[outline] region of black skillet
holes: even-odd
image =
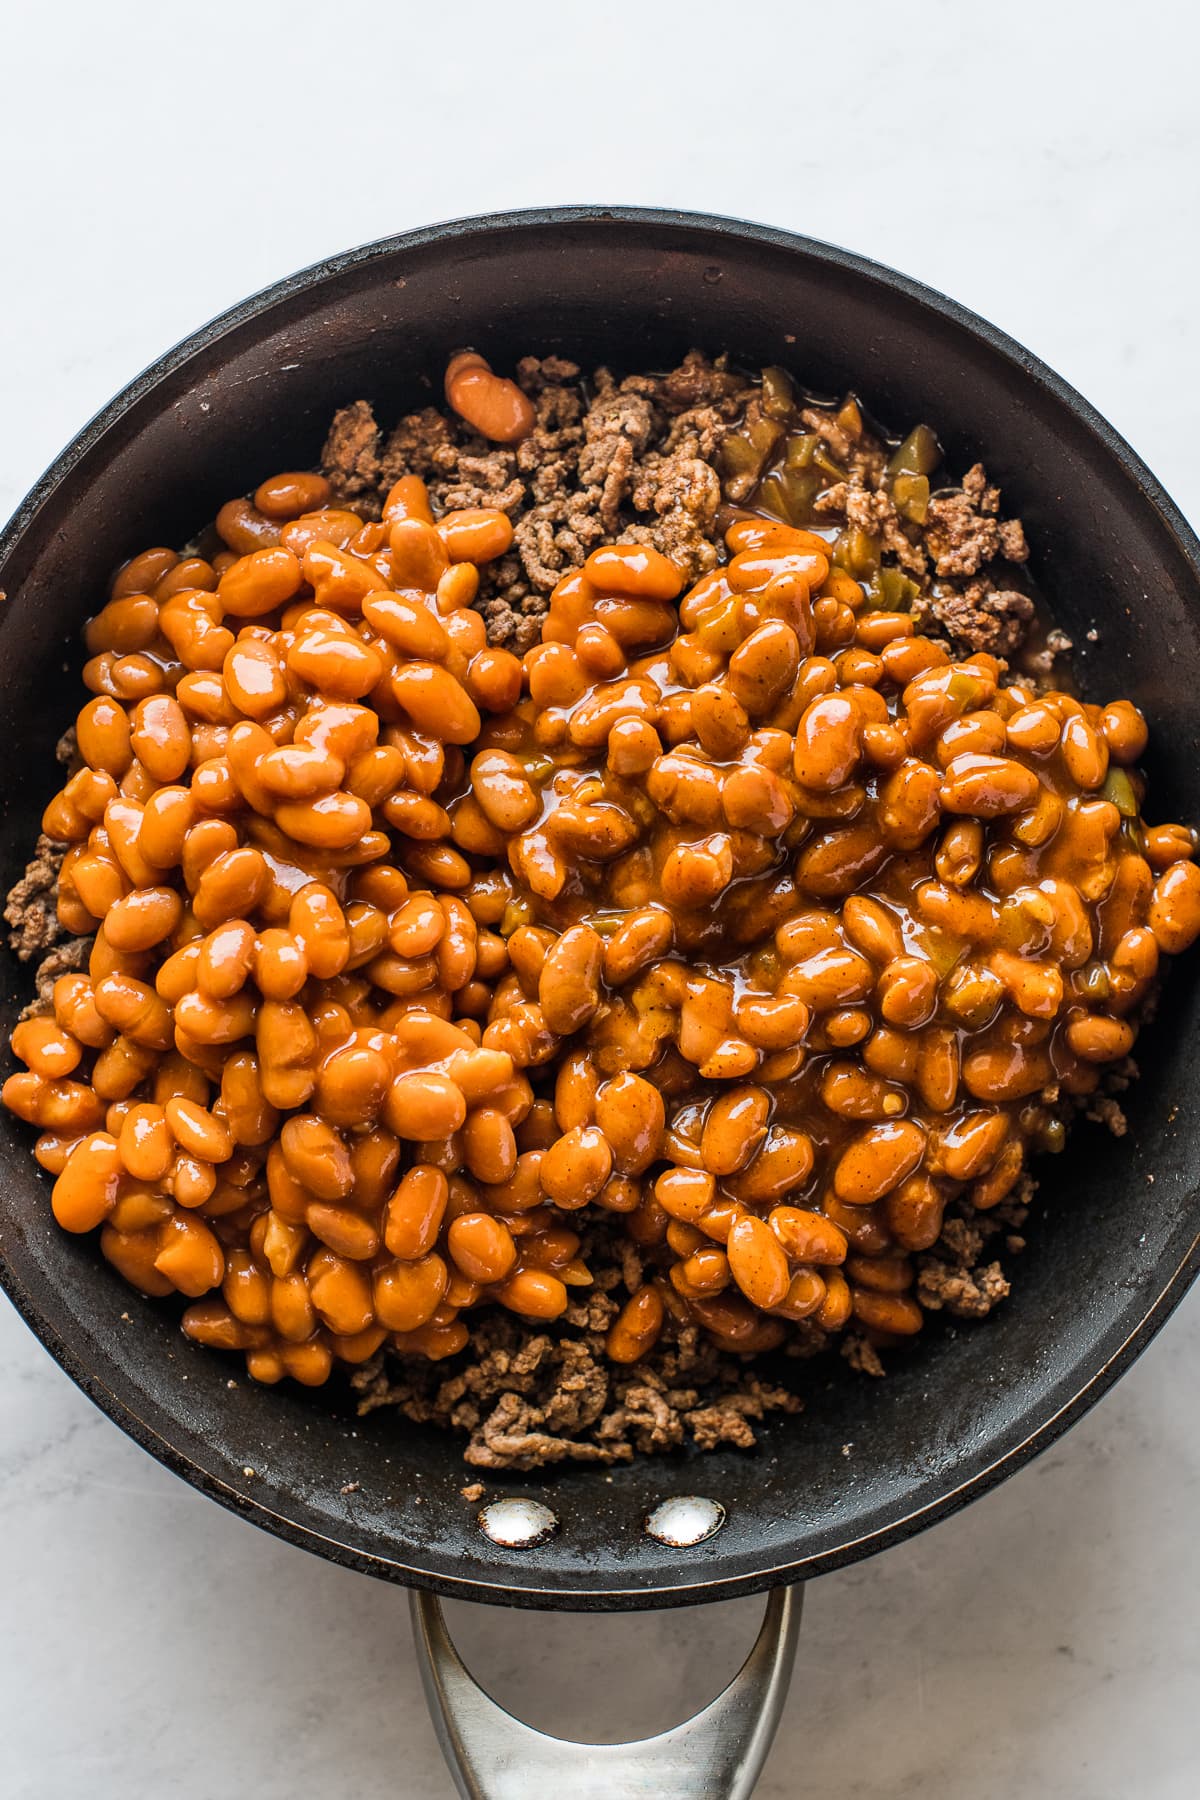
[[[139,378],[81,433],[21,506],[0,544],[0,741],[5,747],[0,882],[18,876],[55,780],[54,739],[76,708],[79,630],[114,564],[149,542],[180,543],[267,470],[313,463],[334,406],[365,395],[385,421],[424,401],[450,350],[476,343],[500,366],[529,351],[636,369],[667,366],[693,345],[729,350],[748,367],[782,362],[818,391],[858,390],[885,422],[933,421],[958,472],[981,456],[1026,525],[1043,594],[1077,647],[1075,670],[1088,696],[1130,695],[1150,717],[1152,816],[1200,820],[1200,544],[1162,489],[1121,438],[1067,385],[999,331],[919,284],[839,250],[764,228],[716,218],[624,208],[566,208],[454,222],[370,245],[284,281],[201,330]],[[870,1554],[936,1521],[1021,1466],[1099,1398],[1166,1320],[1198,1268],[1200,1122],[1190,1104],[1189,1070],[1200,1051],[1200,1005],[1188,963],[1173,971],[1160,1017],[1138,1046],[1144,1076],[1128,1099],[1129,1134],[1118,1143],[1089,1127],[1044,1172],[1043,1198],[1011,1300],[981,1327],[931,1328],[884,1383],[861,1380],[836,1361],[809,1373],[805,1413],[766,1424],[758,1453],[643,1461],[607,1474],[588,1467],[507,1480],[503,1488],[545,1500],[560,1522],[549,1543],[515,1554],[488,1541],[464,1498],[459,1443],[381,1413],[359,1422],[343,1396],[227,1384],[228,1362],[184,1341],[171,1307],[137,1298],[88,1243],[56,1230],[25,1127],[0,1117],[0,1278],[27,1322],[74,1380],[140,1445],[214,1499],[286,1539],[365,1572],[436,1593],[522,1606],[612,1610],[712,1600],[795,1582]],[[722,1503],[725,1527],[697,1548],[672,1550],[645,1534],[643,1517],[665,1495],[698,1491]],[[29,973],[5,952],[2,1021],[7,1030],[29,993]]]

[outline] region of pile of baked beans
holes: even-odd
[[[507,551],[513,530],[502,512],[433,514],[419,479],[397,482],[377,523],[332,506],[322,477],[280,475],[218,515],[223,549],[210,560],[153,548],[124,566],[90,627],[76,770],[45,812],[45,832],[65,844],[57,909],[69,933],[96,934],[88,971],[59,977],[51,1011],[17,1025],[5,1104],[36,1127],[60,1225],[99,1233],[102,1253],[143,1294],[187,1296],[184,1330],[200,1343],[243,1352],[254,1378],[315,1383],[387,1346],[437,1359],[464,1349],[472,1310],[496,1303],[531,1321],[553,1321],[592,1279],[581,1249],[584,1217],[634,1241],[644,1275],[608,1333],[613,1360],[638,1361],[671,1319],[698,1323],[732,1351],[769,1350],[800,1320],[892,1343],[920,1329],[912,1256],[937,1242],[948,1202],[993,1208],[1015,1189],[1031,1150],[1060,1148],[1068,1109],[1129,1051],[1159,963],[1200,933],[1200,878],[1190,829],[1143,823],[1140,713],[1002,682],[1003,665],[917,636],[908,614],[878,610],[819,535],[744,516],[728,529],[729,560],[684,595],[673,564],[638,543],[599,548],[556,588],[540,642],[521,659],[489,645],[475,600],[479,566]]]

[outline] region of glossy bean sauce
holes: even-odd
[[[331,507],[321,477],[285,472],[218,515],[226,548],[210,562],[153,549],[127,564],[89,630],[78,766],[46,811],[45,831],[68,845],[57,896],[63,925],[96,938],[88,970],[55,983],[52,1012],[19,1025],[4,1101],[34,1126],[62,1227],[99,1233],[102,1252],[143,1293],[186,1295],[189,1336],[244,1355],[256,1379],[316,1382],[386,1345],[437,1359],[464,1349],[471,1313],[490,1304],[551,1322],[591,1283],[580,1228],[595,1218],[640,1247],[646,1272],[608,1336],[614,1361],[637,1362],[673,1318],[738,1351],[768,1350],[804,1321],[893,1343],[920,1330],[913,1256],[935,1244],[952,1200],[994,1208],[1016,1189],[1031,1152],[1061,1147],[1066,1116],[1130,1050],[1160,963],[1200,933],[1200,878],[1190,829],[1144,823],[1140,714],[1015,685],[987,654],[955,660],[831,561],[823,538],[778,523],[742,519],[728,531],[729,560],[685,594],[673,564],[641,544],[605,546],[556,588],[540,642],[521,660],[486,645],[475,566],[507,551],[512,526],[499,512],[433,515],[419,480],[397,482],[378,525]],[[494,434],[521,426],[484,364],[459,368],[456,405],[495,409]]]

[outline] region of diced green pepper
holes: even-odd
[[[813,469],[792,471],[785,466],[770,471],[762,480],[755,495],[755,506],[791,525],[807,524],[811,516],[813,501],[823,485],[819,476]]]
[[[924,935],[923,950],[939,976],[944,979],[958,963],[964,952],[964,945],[961,939],[936,928],[927,931]]]
[[[891,567],[881,567],[876,571],[869,584],[865,603],[868,610],[901,613],[910,611],[913,603],[919,592],[918,585],[898,569]]]
[[[1114,804],[1124,819],[1136,818],[1138,814],[1138,799],[1131,779],[1125,768],[1114,765],[1110,767],[1101,791],[1103,798]]]
[[[770,472],[762,479],[754,496],[755,509],[790,525],[792,520],[785,487],[785,475],[778,469]]]
[[[1088,964],[1081,970],[1077,972],[1072,983],[1073,990],[1079,998],[1092,1001],[1105,1002],[1111,997],[1111,983],[1109,970],[1105,962],[1095,961]]]
[[[793,416],[795,409],[795,391],[791,376],[781,366],[771,366],[763,370],[761,396],[763,411],[769,418],[786,422]]]
[[[877,539],[856,526],[847,526],[839,535],[833,544],[833,563],[861,579],[872,577],[879,566],[880,545]]]
[[[818,440],[818,446],[813,455],[813,462],[815,466],[828,476],[831,482],[838,482],[846,480],[847,472],[829,453],[825,445]]]
[[[947,683],[947,694],[965,711],[975,709],[982,704],[984,692],[983,683],[963,669],[957,669],[951,674]]]
[[[531,902],[524,898],[515,898],[507,903],[500,924],[500,935],[506,939],[512,935],[519,927],[533,923],[535,916]]]
[[[811,465],[820,441],[814,433],[797,433],[788,436],[785,448],[785,466],[790,470],[806,469]]]
[[[926,476],[901,470],[894,476],[892,484],[892,497],[896,510],[900,517],[913,524],[924,524],[927,518],[931,484]]]
[[[888,464],[888,473],[894,476],[902,471],[927,476],[936,470],[942,459],[941,448],[933,431],[928,425],[918,423],[894,452]]]
[[[1040,1142],[1043,1150],[1052,1154],[1059,1154],[1066,1145],[1066,1129],[1062,1119],[1050,1118],[1044,1125],[1040,1133]]]
[[[726,436],[721,448],[721,462],[730,497],[740,499],[746,495],[767,464],[772,453],[784,436],[783,427],[775,420],[763,418],[753,422],[742,431]]]
[[[855,397],[850,394],[836,414],[837,424],[853,439],[861,435],[863,424],[861,410]]]

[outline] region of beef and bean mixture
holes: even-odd
[[[1025,561],[1025,539],[978,468],[955,490],[931,484],[941,453],[924,426],[895,446],[869,428],[856,401],[810,407],[778,370],[755,383],[695,355],[669,376],[581,382],[571,364],[527,361],[512,382],[466,352],[446,372],[448,408],[407,418],[386,442],[361,404],[335,420],[323,473],[283,473],[222,509],[207,554],[150,549],[123,567],[88,630],[87,701],[62,749],[70,771],[8,916],[25,954],[50,949],[2,1097],[33,1126],[60,1226],[99,1234],[100,1251],[144,1294],[186,1296],[185,1333],[244,1358],[253,1378],[318,1384],[349,1367],[365,1408],[387,1403],[468,1432],[467,1461],[487,1469],[753,1439],[753,1422],[798,1400],[751,1360],[769,1350],[803,1357],[835,1341],[871,1371],[936,1309],[980,1317],[1008,1290],[995,1242],[1019,1248],[1033,1153],[1060,1149],[1073,1111],[1110,1116],[1160,964],[1200,934],[1195,833],[1143,820],[1145,722],[1126,700],[1091,706],[1012,666],[1033,602],[996,569]]]

